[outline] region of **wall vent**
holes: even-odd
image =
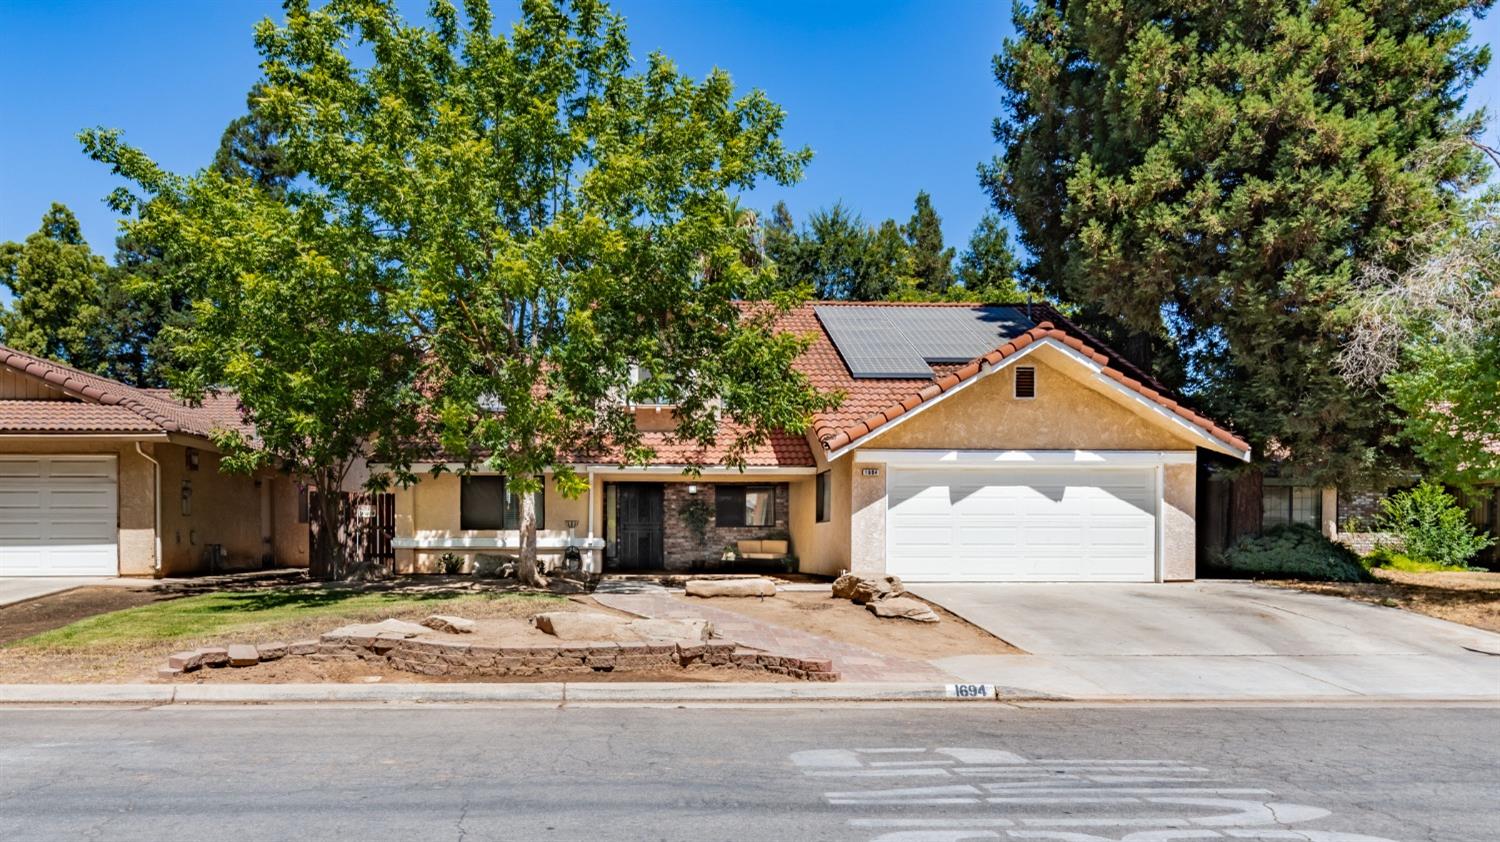
[[[1034,367],[1025,366],[1015,368],[1015,382],[1014,397],[1018,399],[1030,399],[1035,397],[1036,391],[1036,372]]]

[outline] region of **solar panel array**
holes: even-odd
[[[1035,325],[1021,312],[1011,307],[915,307],[839,305],[814,307],[816,313],[855,378],[931,378],[931,364],[963,363],[989,352]]]

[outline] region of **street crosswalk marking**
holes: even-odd
[[[1191,840],[1248,840],[1252,842],[1396,842],[1385,838],[1297,827],[1332,815],[1322,807],[1274,801],[1275,791],[1242,785],[1213,774],[1213,769],[1171,759],[1089,758],[1029,759],[1010,751],[984,747],[895,747],[799,750],[790,759],[803,775],[835,786],[822,794],[829,806],[862,807],[862,815],[848,820],[849,827],[878,833],[871,842],[958,842],[1003,839],[1061,842],[1187,842]],[[884,816],[870,814],[883,808],[899,814]],[[910,815],[915,810],[929,812],[924,816]],[[909,786],[892,786],[909,778]]]

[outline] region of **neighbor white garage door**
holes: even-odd
[[[1019,468],[892,468],[888,475],[887,572],[910,580],[1070,581],[1153,581],[1155,577],[1156,512],[1156,475],[1154,469]]]
[[[117,527],[117,464],[114,456],[46,456],[16,457],[0,456],[0,576],[112,576],[118,572]]]

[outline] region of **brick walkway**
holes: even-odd
[[[716,634],[744,646],[777,654],[812,659],[830,659],[843,681],[866,682],[950,682],[954,677],[925,661],[888,655],[784,626],[759,621],[735,612],[706,605],[688,605],[666,592],[611,594],[595,592],[594,599],[611,608],[649,617],[670,618],[701,617],[713,623]]]

